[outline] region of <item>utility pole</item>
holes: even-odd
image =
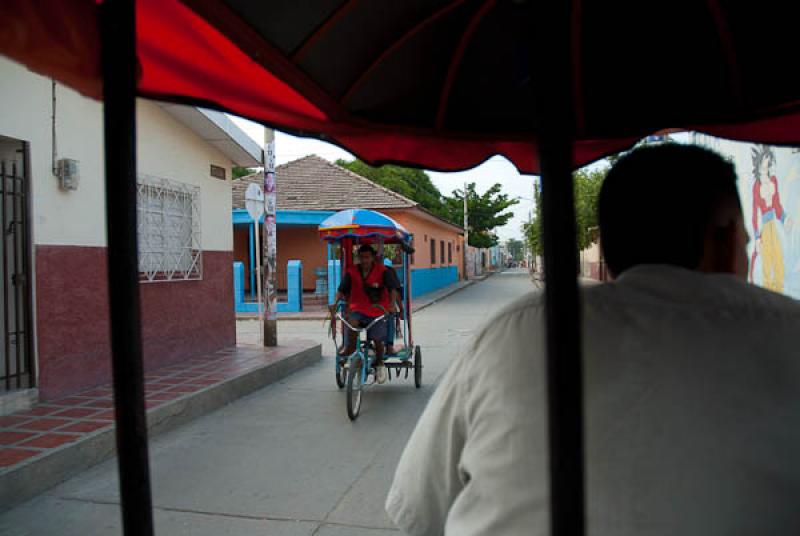
[[[262,257],[266,265],[265,282],[265,311],[263,327],[263,340],[264,346],[277,346],[277,306],[276,283],[277,252],[276,213],[276,191],[274,130],[270,128],[265,128],[264,137],[263,165],[265,214],[263,228],[264,239],[263,244],[264,251]]]
[[[468,257],[467,253],[468,249],[468,202],[467,197],[468,191],[467,184],[465,181],[464,186],[464,203],[463,210],[464,226],[463,224],[464,240],[463,252],[464,262],[464,280],[468,279]]]
[[[534,177],[532,182],[533,192],[533,197],[534,207],[529,212],[529,226],[532,225],[533,219],[533,211],[535,210],[535,206],[537,197],[536,196],[538,189],[538,181],[537,177]],[[529,250],[530,259],[528,264],[529,266],[529,270],[536,272],[537,268],[536,263],[536,254],[533,250]]]

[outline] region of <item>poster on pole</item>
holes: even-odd
[[[265,133],[264,160],[264,199],[265,203],[264,232],[264,246],[266,274],[266,294],[265,298],[266,304],[266,322],[273,322],[277,320],[277,299],[276,284],[277,262],[277,240],[276,217],[277,208],[276,189],[274,132],[266,128]]]

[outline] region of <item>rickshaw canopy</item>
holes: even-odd
[[[438,0],[394,2],[251,0],[136,0],[139,96],[216,108],[298,134],[315,136],[342,146],[372,164],[396,162],[442,171],[471,168],[497,153],[509,158],[521,172],[536,173],[540,170],[538,136],[543,109],[532,105],[537,88],[550,82],[538,66],[542,43],[536,40],[551,26],[536,2],[523,0]],[[644,136],[666,129],[692,129],[723,137],[780,144],[800,144],[800,73],[794,68],[799,7],[796,3],[768,0],[756,4],[721,0],[653,2],[572,1],[570,62],[573,118],[572,165],[579,166],[626,148]],[[93,98],[101,98],[99,0],[3,0],[0,11],[6,30],[0,37],[0,52]]]
[[[327,218],[319,227],[320,237],[324,240],[332,242],[338,242],[345,239],[357,239],[359,243],[374,243],[380,241],[386,244],[398,244],[407,249],[411,247],[412,237],[404,227],[388,216],[379,212],[365,209],[348,209],[339,212]]]

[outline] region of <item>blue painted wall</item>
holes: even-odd
[[[412,299],[433,291],[440,289],[457,282],[458,278],[457,266],[449,266],[443,267],[424,269],[412,269],[411,274],[411,283]],[[398,275],[402,277],[399,272]]]
[[[293,260],[288,263],[287,270],[288,302],[278,302],[277,307],[277,312],[302,312],[302,262],[298,260]],[[236,313],[258,313],[257,303],[244,301],[244,266],[242,262],[233,262],[234,282],[234,296],[235,302],[234,304]]]
[[[328,285],[329,305],[334,303],[336,294],[338,290],[338,287],[341,281],[341,264],[339,260],[328,260]]]
[[[298,260],[289,260],[287,267],[287,283],[288,299],[287,303],[278,303],[278,312],[302,312],[302,262]]]

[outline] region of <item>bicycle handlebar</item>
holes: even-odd
[[[337,313],[337,318],[339,319],[351,330],[358,333],[362,332],[367,331],[380,321],[385,321],[387,317],[386,315],[381,316],[376,318],[365,327],[357,328],[351,325],[344,317],[341,313]]]

